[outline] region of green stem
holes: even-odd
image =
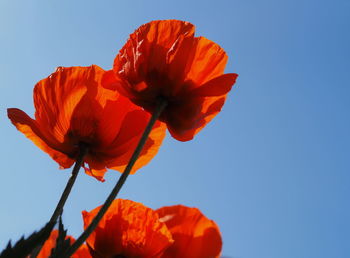
[[[63,257],[69,257],[81,246],[96,227],[116,197],[125,182],[131,171],[133,166],[137,160],[142,150],[155,123],[168,103],[164,100],[161,100],[157,106],[155,111],[154,111],[150,120],[147,125],[139,142],[131,158],[130,159],[128,164],[112,191],[99,211],[90,224],[80,236],[67,251]]]

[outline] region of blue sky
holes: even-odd
[[[36,82],[48,76],[58,66],[85,66],[95,64],[110,70],[115,56],[130,34],[141,24],[157,19],[179,19],[189,21],[196,25],[196,35],[204,36],[220,44],[230,57],[225,72],[237,72],[239,77],[221,113],[192,141],[184,143],[176,141],[168,135],[158,154],[150,164],[129,178],[119,197],[144,203],[153,208],[179,203],[200,208],[205,215],[218,222],[224,240],[223,255],[234,258],[350,258],[349,234],[350,230],[350,140],[349,131],[350,91],[348,79],[350,72],[350,2],[346,0],[325,1],[321,0],[273,0],[163,1],[159,0],[139,1],[43,1],[1,0],[0,5],[0,102],[1,144],[0,153],[2,168],[0,184],[0,250],[10,238],[16,241],[23,233],[28,234],[42,226],[49,219],[71,170],[58,170],[58,165],[36,147],[12,126],[6,116],[6,107],[18,107],[33,116],[32,90]],[[63,219],[70,234],[77,237],[82,229],[81,211],[93,209],[102,203],[118,178],[119,172],[110,171],[103,184],[81,172],[65,208]]]

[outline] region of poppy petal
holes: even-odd
[[[151,159],[157,154],[160,147],[165,136],[166,128],[165,123],[157,122],[154,126],[142,150],[140,155],[132,169],[130,174],[134,174],[138,169],[148,164]],[[134,138],[132,142],[129,142],[130,146],[135,146],[135,148],[128,148],[128,151],[121,156],[117,159],[111,160],[108,166],[111,169],[117,170],[122,172],[125,168],[130,159],[139,140],[139,138]]]
[[[88,67],[59,67],[53,74],[37,83],[34,90],[35,119],[32,119],[19,109],[9,109],[8,115],[14,125],[40,148],[47,153],[64,168],[71,167],[79,151],[79,146],[82,142],[89,148],[84,160],[84,166],[86,173],[101,181],[108,167],[125,167],[141,136],[151,115],[114,90],[111,90],[104,86],[118,83],[118,77],[111,71],[107,72],[95,65]],[[164,137],[165,126],[162,133],[154,132],[149,138],[133,171],[149,162],[156,153]]]
[[[139,203],[127,200],[117,199],[112,204],[95,230],[86,241],[92,253],[99,257],[115,257],[119,255],[125,257],[158,257],[173,241],[169,232],[164,223],[160,222],[157,213],[151,209]],[[84,229],[88,226],[99,210],[100,206],[89,212],[83,211]]]
[[[42,150],[47,153],[63,168],[67,168],[71,167],[75,160],[70,159],[67,155],[59,151],[55,150],[55,143],[53,143],[43,135],[35,120],[31,119],[26,113],[19,109],[15,108],[8,108],[8,116],[11,121],[16,128],[21,132],[29,139],[38,147]]]
[[[230,73],[232,74],[225,74],[215,78],[207,82],[203,85],[192,90],[189,94],[193,95],[194,96],[221,96],[227,94],[231,89],[235,82],[238,75],[236,74]]]
[[[73,113],[76,109],[76,107],[83,97],[87,90],[85,84],[80,79],[87,75],[85,69],[80,69],[80,67],[72,67],[68,68],[58,67],[55,72],[48,77],[38,82],[34,89],[34,103],[36,111],[35,114],[35,118],[38,124],[42,128],[47,128],[48,134],[47,132],[48,137],[56,139],[60,143],[64,142],[67,133],[71,126],[72,117]]]
[[[85,244],[83,244],[83,245],[79,247],[79,249],[70,257],[75,258],[91,258],[93,257],[90,252],[87,245]]]
[[[86,174],[94,177],[98,180],[102,182],[106,181],[104,180],[104,176],[107,171],[107,169],[106,168],[96,169],[97,168],[92,169],[88,166],[85,165],[83,166]]]
[[[58,230],[53,230],[50,235],[50,237],[46,240],[39,253],[37,257],[38,258],[46,258],[50,257],[52,249],[56,246],[56,240],[58,236]]]
[[[184,81],[188,80],[194,82],[195,85],[202,85],[210,80],[223,74],[225,67],[228,58],[225,52],[219,45],[212,41],[203,37],[194,38],[192,47],[191,51],[191,55],[188,59],[185,70],[186,77]]]
[[[170,107],[165,115],[165,119],[167,122],[167,126],[170,133],[174,138],[180,141],[189,141],[201,130],[220,112],[223,105],[227,97],[223,96],[224,97],[190,97],[179,105],[172,108]]]
[[[166,250],[162,258],[170,257],[171,258],[189,257],[194,258],[211,258],[220,256],[222,245],[221,235],[218,227],[214,221],[210,220],[206,217],[196,208],[191,208],[181,205],[163,207],[157,210],[161,221],[165,223],[170,231],[174,239],[174,243]]]
[[[173,48],[179,38],[184,36],[189,37],[193,37],[194,33],[194,27],[191,23],[175,20],[160,21],[158,20],[140,26],[130,37],[125,45],[120,51],[115,60],[114,65],[114,70],[118,70],[120,75],[128,74],[129,79],[134,81],[137,80],[137,73],[141,73],[146,74],[146,70],[150,71],[155,69],[159,69],[163,70],[166,62],[166,57],[169,49]]]
[[[50,237],[46,240],[39,253],[37,257],[38,258],[46,258],[50,257],[52,250],[52,249],[56,247],[56,241],[59,234],[59,230],[53,230],[50,235]],[[84,243],[72,256],[72,258],[88,258],[92,257],[89,252],[87,247]],[[71,236],[67,236],[66,239],[69,239],[71,244],[75,241]]]
[[[237,74],[223,74],[228,57],[225,52],[218,44],[203,37],[194,37],[194,26],[187,22],[176,20],[161,20],[148,23],[141,26],[132,34],[115,59],[113,70],[121,79],[119,83],[114,86],[123,95],[127,97],[134,103],[142,107],[148,112],[153,113],[160,98],[168,102],[159,119],[166,124],[172,136],[178,140],[183,141],[191,140],[220,110],[226,99],[226,95],[230,90],[235,82]]]

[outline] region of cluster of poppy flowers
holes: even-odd
[[[157,257],[162,258],[179,257],[199,257],[204,258],[219,257],[221,249],[222,242],[219,230],[215,222],[207,218],[197,209],[180,205],[165,207],[155,210],[150,209],[142,204],[128,200],[116,199],[112,204],[99,225],[87,240],[86,245],[81,246],[72,257],[77,258],[87,258],[91,257],[95,258],[106,257]],[[49,257],[51,251],[55,246],[59,231],[55,230],[51,234],[50,238],[46,241],[38,257],[43,258]],[[96,214],[100,207],[98,207],[91,211],[82,213],[85,227],[88,225]],[[67,237],[71,242],[75,242],[72,237]]]
[[[59,164],[60,168],[69,168],[75,163],[84,168],[86,173],[103,182],[107,168],[126,173],[133,173],[146,164],[155,156],[165,136],[166,127],[174,138],[180,141],[189,141],[219,113],[226,99],[227,94],[235,82],[237,74],[223,74],[227,59],[227,55],[219,45],[203,37],[194,37],[195,28],[191,23],[177,20],[160,20],[144,24],[132,34],[117,55],[112,69],[106,71],[96,65],[85,67],[60,67],[48,77],[38,82],[34,89],[35,120],[19,109],[13,108],[8,109],[8,116],[17,129]],[[135,202],[117,199],[112,202],[106,214],[87,240],[87,247],[82,247],[73,255],[79,257],[218,257],[221,249],[221,239],[219,231],[215,223],[205,218],[197,209],[180,206],[164,207],[155,211]],[[48,257],[50,246],[58,232],[54,231],[40,252],[40,257]],[[99,208],[89,212],[83,212],[85,228],[88,226],[98,212]]]

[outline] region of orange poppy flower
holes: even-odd
[[[49,239],[45,241],[45,242],[40,251],[37,257],[38,258],[46,258],[50,257],[52,250],[56,245],[56,241],[59,233],[58,234],[58,230],[53,230],[50,235]],[[72,257],[73,258],[87,258],[91,257],[91,254],[90,256],[89,251],[86,245],[82,245],[74,254]],[[66,239],[70,239],[70,243],[71,243],[75,241],[71,236],[67,236]]]
[[[115,92],[102,87],[105,83],[109,84],[117,79],[112,71],[107,72],[95,65],[88,67],[71,67],[67,68],[59,67],[53,74],[37,83],[34,90],[35,119],[30,118],[24,111],[14,108],[8,109],[8,116],[16,127],[20,131],[36,145],[51,156],[62,168],[70,168],[77,157],[80,144],[85,144],[89,150],[84,159],[84,168],[87,173],[102,181],[107,168],[123,171],[137,144],[150,117],[151,116],[132,103],[126,98]],[[165,135],[165,128],[161,123],[157,123],[149,136],[148,140],[132,172],[136,170],[149,162],[157,152],[160,145]]]
[[[215,43],[203,37],[194,37],[195,27],[191,23],[177,20],[158,20],[142,25],[133,33],[114,60],[114,72],[124,80],[107,87],[112,88],[117,87],[121,93],[129,98],[135,103],[152,113],[160,99],[166,100],[167,104],[159,119],[165,122],[172,136],[178,140],[183,141],[191,140],[209,121],[219,113],[226,99],[227,94],[235,82],[238,74],[223,74],[228,57],[222,48]]]
[[[180,205],[163,207],[155,211],[159,214],[160,220],[165,223],[172,235],[174,242],[165,252],[162,258],[179,258],[183,257],[200,258],[207,258],[220,257],[222,246],[221,234],[218,227],[215,222],[207,218],[196,208],[191,208]]]
[[[127,200],[115,199],[112,204],[96,228],[86,241],[91,254],[95,258],[116,257],[120,257],[137,258],[135,257],[150,258],[159,257],[164,251],[173,241],[170,233],[164,223],[159,221],[158,213],[140,203]],[[84,228],[87,227],[100,209],[100,206],[89,212],[83,211]]]

